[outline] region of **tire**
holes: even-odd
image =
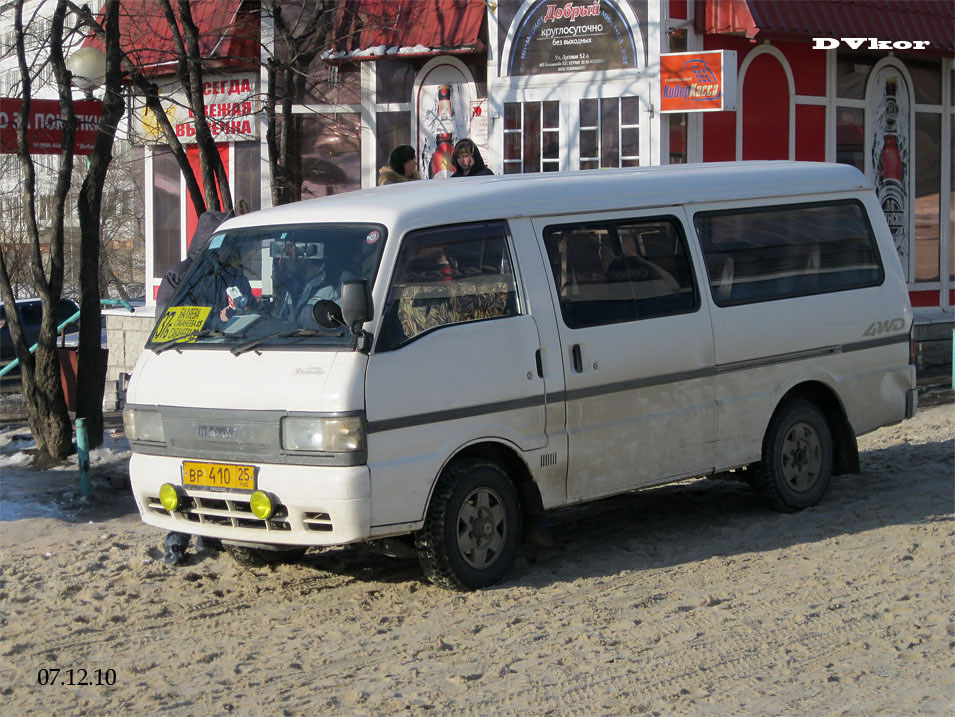
[[[462,591],[490,586],[502,580],[512,566],[521,537],[521,514],[516,489],[506,473],[497,464],[477,459],[464,459],[452,463],[439,479],[427,513],[424,526],[415,536],[415,544],[420,564],[428,580],[441,587]]]
[[[832,431],[826,418],[814,404],[798,399],[779,408],[770,423],[763,441],[762,459],[754,476],[754,484],[773,508],[782,512],[795,512],[814,505],[820,501],[829,486],[833,465],[833,446]]]
[[[303,547],[283,548],[257,548],[227,543],[223,543],[223,548],[236,562],[242,565],[252,567],[259,567],[276,564],[296,561],[304,555],[307,549]]]

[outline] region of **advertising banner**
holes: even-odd
[[[736,51],[720,50],[666,54],[661,55],[661,89],[660,112],[687,112],[733,110],[736,105],[737,79]]]
[[[515,32],[505,59],[504,73],[511,76],[569,72],[594,72],[638,67],[639,34],[635,39],[633,22],[616,3],[609,0],[584,0],[579,2],[538,2],[515,21]]]
[[[27,136],[28,150],[30,154],[58,154],[62,153],[63,123],[60,113],[59,101],[55,99],[31,99]],[[98,100],[74,101],[74,111],[77,121],[77,130],[75,136],[74,155],[88,155],[93,151],[103,104]],[[0,98],[0,153],[17,153],[17,129],[21,120],[22,106],[22,98]]]
[[[486,153],[487,132],[481,128],[481,120],[487,117],[486,100],[479,100],[476,96],[473,80],[465,66],[454,58],[445,58],[434,62],[419,75],[421,82],[416,91],[417,99],[414,120],[416,127],[419,168],[422,178],[436,178],[449,177],[453,171],[453,149],[456,142],[469,136],[479,147],[482,153]],[[470,136],[477,129],[478,137]]]
[[[203,104],[212,136],[216,142],[226,142],[255,140],[257,136],[257,123],[255,119],[255,98],[256,76],[250,73],[236,75],[209,77],[203,82]],[[179,85],[168,85],[161,90],[162,105],[181,143],[196,143],[195,119],[184,92]],[[145,143],[160,143],[165,141],[158,121],[140,97],[137,101],[138,139]]]

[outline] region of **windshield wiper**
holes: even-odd
[[[310,337],[326,337],[331,335],[327,332],[322,332],[311,329],[298,328],[293,330],[289,330],[268,334],[251,340],[245,343],[234,347],[230,350],[232,354],[237,356],[248,351],[256,348],[266,341],[275,338]],[[343,335],[341,331],[337,335]]]
[[[225,337],[227,334],[217,329],[200,329],[192,332],[183,336],[163,342],[151,348],[154,353],[158,354],[168,349],[173,348],[178,344],[188,342],[189,339],[194,339],[212,337]],[[242,335],[236,335],[237,338],[242,338]]]

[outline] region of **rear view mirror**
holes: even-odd
[[[373,313],[372,299],[366,279],[345,281],[342,286],[341,311],[346,324],[354,334],[361,324],[371,320]]]

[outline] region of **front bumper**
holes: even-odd
[[[275,515],[266,520],[257,519],[248,507],[250,494],[246,492],[183,488],[184,504],[174,512],[167,511],[159,502],[159,488],[165,483],[182,486],[181,470],[183,458],[134,453],[130,462],[131,487],[143,521],[163,529],[246,543],[294,545],[337,545],[368,540],[370,531],[371,501],[370,478],[367,466],[343,467],[323,467],[268,464],[258,464],[258,489],[274,495],[280,505]]]

